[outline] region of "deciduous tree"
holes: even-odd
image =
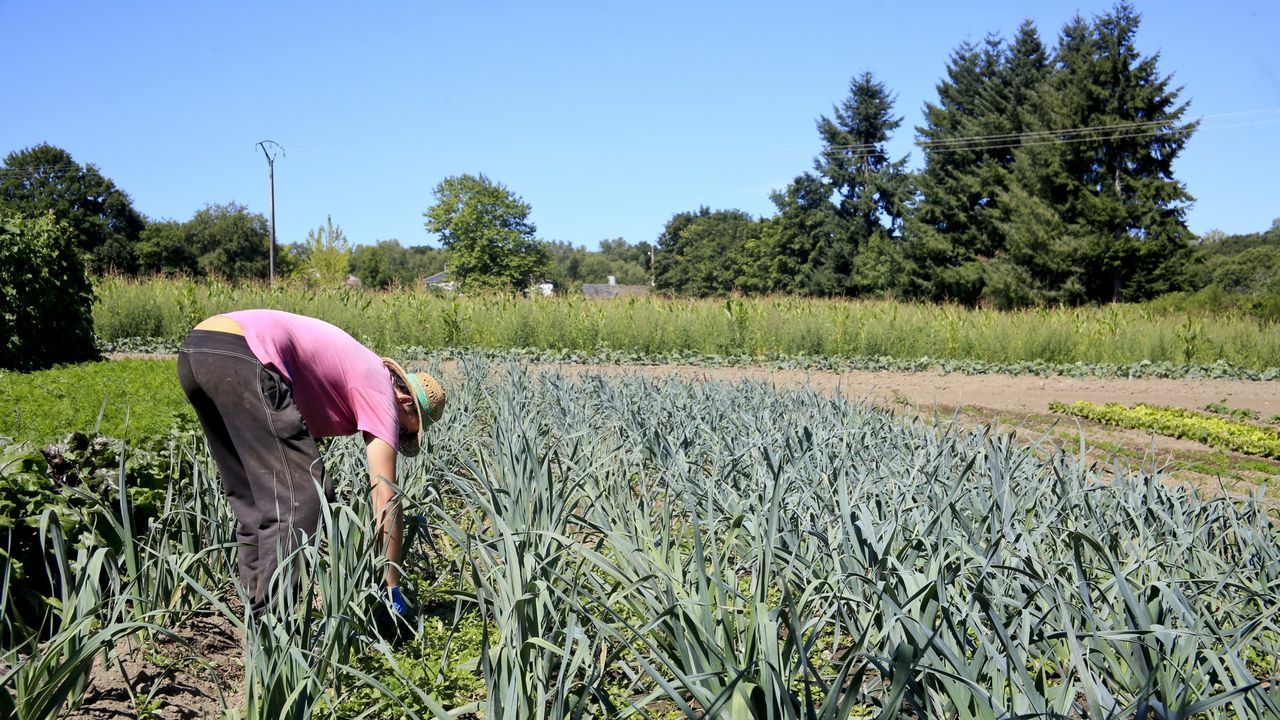
[[[303,260],[294,272],[294,276],[306,282],[322,286],[337,286],[345,281],[350,271],[351,259],[351,247],[341,227],[333,224],[331,216],[327,216],[325,225],[309,230],[304,246]]]
[[[518,290],[528,287],[546,267],[548,257],[545,245],[535,237],[536,227],[528,218],[532,207],[503,185],[482,175],[466,174],[444,178],[433,190],[434,203],[425,213],[427,231],[438,235],[442,245],[450,251],[450,271],[463,288],[487,287]]]
[[[719,295],[743,289],[742,284],[749,265],[749,247],[760,238],[761,224],[746,213],[738,210],[711,211],[705,206],[695,213],[678,213],[667,224],[659,240],[655,263],[658,288],[682,294],[697,296]]]
[[[68,226],[73,234],[73,241],[86,259],[94,272],[116,271],[132,272],[137,269],[134,247],[145,224],[142,216],[133,207],[130,198],[92,164],[81,165],[65,150],[46,143],[8,154],[0,171],[0,205],[36,219],[49,212]]]
[[[191,220],[184,224],[184,232],[197,259],[196,263],[200,272],[232,279],[264,279],[268,276],[270,235],[268,222],[262,214],[250,212],[246,207],[233,203],[209,205],[195,213]]]

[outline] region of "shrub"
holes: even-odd
[[[92,314],[93,292],[70,227],[50,215],[32,218],[10,210],[0,209],[0,367],[28,370],[90,359],[97,355],[94,338]]]

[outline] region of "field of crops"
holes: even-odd
[[[646,298],[601,302],[578,298],[463,297],[408,290],[385,292],[224,283],[213,281],[102,278],[97,283],[94,328],[100,342],[117,349],[154,349],[154,343],[135,347],[121,342],[139,338],[169,340],[168,350],[204,317],[234,309],[266,307],[312,315],[334,323],[370,346],[399,354],[455,348],[526,349],[595,355],[627,361],[657,357],[706,357],[785,358],[788,362],[832,359],[883,364],[886,358],[918,364],[974,362],[1000,365],[998,372],[1020,371],[1019,364],[1037,364],[1031,372],[1065,364],[1108,365],[1103,369],[1077,368],[1073,371],[1107,374],[1177,374],[1188,367],[1217,375],[1234,368],[1260,372],[1280,368],[1280,326],[1239,314],[1198,315],[1159,312],[1141,304],[1003,312],[934,304],[779,297],[697,300]]]
[[[233,591],[233,526],[199,435],[181,435],[170,444],[174,481],[144,529],[121,491],[94,532],[63,538],[64,519],[47,514],[8,525],[38,536],[56,577],[44,630],[6,614],[0,716],[39,719],[95,698],[84,692],[95,657],[111,646],[146,654],[191,616],[224,616],[246,638],[245,676],[229,717],[739,718],[1276,717],[1280,705],[1280,530],[1254,502],[1169,490],[1154,476],[1118,468],[1090,468],[1063,454],[1044,460],[1005,437],[910,419],[813,393],[635,377],[565,377],[471,359],[450,382],[451,403],[422,457],[407,462],[402,479],[416,536],[406,561],[407,581],[420,602],[416,638],[391,640],[384,624],[362,449],[352,439],[333,442],[325,458],[340,487],[340,501],[327,509],[323,546],[298,558],[308,591],[301,605],[257,621],[244,615]],[[154,712],[158,679],[140,678],[129,691],[139,708]],[[10,599],[44,569],[27,567],[2,578]],[[11,447],[4,473],[23,472]]]

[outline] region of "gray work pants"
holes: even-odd
[[[296,406],[290,386],[281,375],[265,367],[253,354],[242,335],[193,329],[178,352],[178,375],[181,386],[196,412],[221,475],[221,484],[237,520],[236,537],[241,544],[238,556],[239,579],[252,601],[252,610],[259,615],[273,601],[272,578],[283,558],[288,558],[305,541],[314,541],[323,498],[316,488],[332,499],[332,487],[327,483],[318,448]],[[288,583],[296,589],[297,565],[290,563]]]

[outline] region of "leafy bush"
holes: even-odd
[[[1260,414],[1258,411],[1245,408],[1234,408],[1227,405],[1225,399],[1214,403],[1210,403],[1203,408],[1207,412],[1217,415],[1223,415],[1246,420],[1259,420]]]
[[[93,292],[70,227],[48,215],[33,218],[0,207],[0,368],[35,369],[60,363],[81,361],[96,356],[92,314]]]
[[[141,533],[159,512],[166,493],[182,470],[172,459],[170,436],[153,439],[147,448],[125,450],[122,440],[76,432],[57,442],[38,449],[30,443],[0,444],[0,555],[9,566],[9,589],[3,609],[7,627],[38,627],[44,598],[52,595],[58,579],[45,571],[46,550],[39,530],[43,516],[52,511],[54,522],[70,546],[87,550],[103,547],[118,551],[128,539],[118,535],[119,523],[104,522],[108,513],[120,518],[120,488],[129,495],[130,526]],[[192,427],[174,429],[176,433],[192,434]],[[14,638],[4,637],[0,643],[8,648]]]

